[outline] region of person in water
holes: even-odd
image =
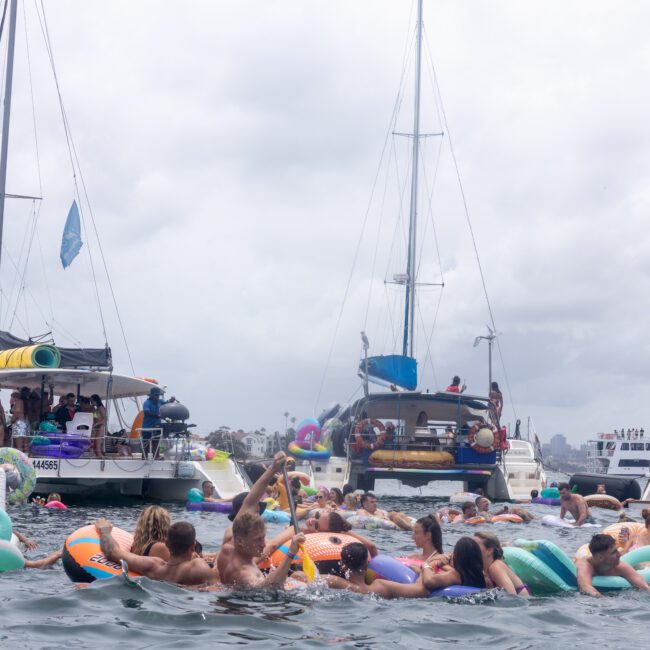
[[[619,576],[626,579],[632,586],[641,590],[650,592],[650,587],[642,576],[630,565],[620,560],[620,554],[615,541],[611,536],[604,534],[595,534],[588,545],[592,557],[576,559],[578,588],[583,593],[599,597],[601,593],[591,584],[594,576]]]
[[[168,562],[170,556],[169,549],[166,543],[168,530],[171,524],[171,518],[169,512],[162,507],[153,505],[146,508],[141,512],[137,520],[131,548],[131,552],[137,555],[148,557],[158,557]]]
[[[356,513],[361,516],[369,516],[390,521],[397,525],[400,529],[410,531],[414,528],[411,519],[402,512],[388,512],[378,508],[376,496],[373,493],[367,492],[360,497],[360,508]]]
[[[459,376],[454,376],[451,384],[447,387],[445,392],[454,393],[463,393],[466,389],[466,385],[463,383],[462,387],[460,384],[461,381]]]
[[[259,588],[272,587],[282,587],[286,581],[293,557],[298,552],[300,545],[304,543],[305,537],[302,533],[293,535],[287,552],[276,569],[264,577],[257,564],[257,558],[261,557],[266,545],[266,529],[264,520],[258,514],[248,511],[239,513],[233,522],[232,531],[233,538],[232,542],[233,550],[227,563],[222,562],[223,551],[219,556],[219,573],[224,584],[234,586]]]
[[[512,595],[529,596],[528,586],[521,580],[503,560],[504,555],[501,544],[497,536],[490,532],[480,531],[474,534],[474,538],[480,547],[483,559],[483,567],[484,573],[493,587],[498,587],[503,589]]]
[[[458,516],[453,519],[453,523],[462,523],[469,520],[473,519],[479,515],[478,510],[474,502],[470,501],[467,501],[462,504],[461,508],[462,512],[460,516]]]
[[[579,527],[586,523],[593,524],[595,521],[590,512],[586,501],[580,494],[572,494],[570,484],[563,482],[558,485],[561,505],[560,518],[564,519],[567,513],[571,514],[575,520],[574,526]]]
[[[491,512],[489,510],[491,503],[486,497],[480,496],[476,498],[475,503],[478,512],[478,516],[482,516],[489,518],[503,514],[512,514],[520,516],[526,523],[534,519],[534,516],[523,508],[519,506],[511,506],[505,505],[495,511]]]
[[[650,509],[643,509],[641,513],[642,517],[644,518],[645,528],[640,534],[633,538],[630,535],[630,529],[627,527],[621,527],[621,535],[624,543],[621,551],[623,554],[641,547],[650,545]]]
[[[412,538],[416,546],[421,549],[421,553],[411,555],[407,558],[412,561],[408,563],[414,570],[418,571],[422,563],[430,563],[443,560],[449,561],[449,554],[443,553],[442,531],[440,525],[434,515],[428,515],[418,519],[415,523],[413,529]]]
[[[177,522],[171,525],[167,531],[166,544],[169,551],[169,559],[165,560],[159,557],[146,557],[121,549],[111,534],[112,524],[107,519],[101,518],[94,523],[99,534],[101,551],[110,560],[114,562],[126,561],[130,569],[153,580],[163,581],[188,586],[192,586],[219,583],[219,574],[209,566],[206,561],[196,556],[196,536],[194,526],[188,522]]]
[[[329,586],[336,589],[346,589],[363,594],[375,594],[387,599],[398,598],[419,598],[426,597],[427,593],[420,581],[413,584],[402,584],[382,579],[377,579],[367,586],[365,579],[368,566],[368,553],[366,548],[363,544],[356,542],[345,545],[341,552],[341,564],[348,579],[330,575],[322,576]]]
[[[440,589],[451,586],[458,585],[468,586],[485,589],[487,585],[483,569],[483,557],[478,543],[472,537],[461,537],[455,545],[452,556],[451,563],[445,565],[441,562],[437,562],[433,565],[426,562],[422,565],[422,582],[426,589]]]

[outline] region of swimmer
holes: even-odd
[[[166,561],[169,561],[169,550],[166,543],[167,533],[171,524],[171,518],[169,512],[160,506],[149,506],[142,511],[137,520],[135,530],[133,536],[133,543],[131,547],[131,552],[137,555],[148,557],[158,557]]]
[[[619,576],[625,578],[632,586],[641,590],[650,592],[650,587],[639,573],[628,564],[620,560],[620,554],[613,538],[605,534],[595,534],[588,545],[592,557],[576,559],[578,586],[579,590],[585,594],[600,597],[600,592],[592,585],[593,576]]]
[[[417,520],[414,525],[412,536],[414,543],[423,552],[408,556],[408,559],[414,560],[414,563],[408,565],[418,572],[420,563],[439,561],[449,562],[450,554],[443,553],[442,531],[436,518],[432,515],[428,515]]]
[[[475,502],[478,512],[478,516],[484,516],[489,518],[503,514],[514,514],[519,516],[527,523],[535,518],[533,515],[523,508],[519,506],[514,506],[510,507],[506,505],[494,512],[489,513],[490,502],[486,497],[480,496],[476,498]]]
[[[293,558],[306,538],[302,533],[293,536],[287,552],[277,568],[265,577],[258,567],[256,561],[262,554],[266,545],[265,535],[266,531],[265,522],[259,515],[248,511],[238,514],[233,523],[232,530],[233,537],[232,542],[233,549],[226,564],[223,560],[223,551],[219,556],[219,571],[224,584],[235,586],[260,588],[271,587],[282,587],[288,575]]]
[[[428,589],[439,589],[457,585],[469,586],[479,588],[486,588],[487,584],[485,578],[483,567],[483,558],[480,546],[472,537],[461,537],[455,545],[450,564],[444,566],[439,563],[432,565],[426,562],[422,566],[422,579],[424,586]]]
[[[410,518],[402,512],[387,512],[377,507],[377,499],[373,493],[367,492],[360,497],[360,508],[357,513],[359,516],[370,516],[391,521],[403,530],[413,531],[413,525]]]
[[[500,542],[497,536],[490,532],[481,531],[474,534],[474,538],[480,547],[483,559],[483,565],[484,573],[489,579],[493,586],[501,588],[511,595],[519,595],[525,597],[530,596],[527,585],[521,580],[503,560],[503,550]]]
[[[376,579],[368,586],[365,581],[365,577],[368,566],[368,553],[366,548],[363,544],[356,542],[345,545],[341,552],[341,564],[348,578],[347,579],[331,575],[322,576],[329,586],[336,589],[346,589],[363,594],[375,594],[387,599],[398,598],[421,598],[426,597],[427,593],[421,581],[411,584],[402,584],[382,579]]]
[[[202,484],[202,490],[203,500],[207,502],[222,502],[225,500],[214,498],[215,488],[214,484],[210,480],[205,480]]]
[[[453,519],[453,524],[461,523],[474,518],[478,516],[478,511],[476,505],[472,501],[467,501],[462,504],[461,509],[462,511],[460,515]]]
[[[558,487],[560,495],[561,506],[560,515],[560,519],[564,519],[567,512],[571,514],[575,520],[574,526],[577,527],[581,526],[585,523],[596,523],[590,512],[587,504],[585,500],[581,495],[572,493],[570,485],[565,482],[561,482]]]
[[[100,537],[100,549],[108,559],[115,562],[126,561],[130,569],[135,572],[154,580],[169,582],[185,586],[212,584],[217,584],[219,580],[218,572],[214,571],[204,560],[195,556],[196,543],[196,536],[194,526],[188,522],[177,522],[171,525],[167,531],[166,544],[169,551],[169,560],[166,561],[159,557],[145,557],[121,549],[111,534],[112,526],[111,522],[103,518],[95,521],[95,526]]]

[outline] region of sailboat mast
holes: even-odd
[[[9,128],[11,109],[11,102],[16,25],[17,5],[17,0],[11,0],[9,30],[8,39],[7,62],[5,81],[2,136],[2,140],[0,154],[0,263],[2,255],[2,241],[6,192],[7,161],[8,153],[8,144]]]
[[[414,338],[416,278],[417,207],[418,189],[420,129],[420,101],[421,67],[422,25],[423,0],[418,0],[418,11],[415,60],[414,124],[413,131],[412,165],[408,246],[407,269],[407,281],[405,303],[404,335],[403,342],[403,355],[414,357]]]

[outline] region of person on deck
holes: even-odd
[[[76,411],[75,404],[76,397],[74,393],[68,393],[64,400],[56,410],[55,413],[55,420],[62,430],[65,431],[67,422],[73,420]]]
[[[447,387],[445,392],[454,393],[462,393],[466,390],[466,386],[464,383],[461,387],[461,381],[459,376],[454,376],[451,384]]]
[[[143,403],[143,414],[142,429],[141,433],[143,441],[143,452],[147,454],[153,452],[157,457],[159,444],[152,448],[152,439],[160,441],[161,431],[155,431],[161,426],[160,407],[167,402],[161,398],[164,392],[160,387],[153,387],[150,390],[148,399]],[[174,402],[175,398],[171,397],[169,402]]]
[[[10,400],[11,424],[11,430],[13,441],[15,448],[24,453],[28,453],[29,447],[29,425],[26,417],[24,400],[19,392],[12,392]]]
[[[496,410],[497,416],[500,420],[501,416],[503,407],[503,395],[499,388],[498,382],[491,382],[491,388],[489,397],[490,401],[494,406]]]
[[[93,449],[97,457],[103,457],[103,443],[106,432],[106,409],[99,395],[97,394],[91,394],[90,401],[92,406],[93,418],[92,437],[93,445]]]

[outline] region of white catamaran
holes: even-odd
[[[230,497],[247,488],[248,479],[232,459],[219,455],[217,461],[193,460],[190,451],[186,409],[181,409],[180,418],[171,410],[152,433],[162,435],[168,451],[162,455],[142,445],[143,429],[141,418],[131,419],[141,408],[141,402],[158,384],[152,380],[117,374],[114,370],[110,347],[99,348],[54,348],[54,356],[59,359],[45,368],[32,361],[12,367],[3,365],[0,371],[0,389],[14,391],[22,389],[25,396],[30,395],[32,412],[36,410],[29,435],[19,443],[29,455],[38,477],[36,491],[46,493],[51,491],[88,497],[129,495],[168,500],[185,500],[189,488],[200,488],[204,480],[213,482],[219,497]],[[8,25],[2,16],[3,32],[0,36],[6,48],[6,61],[0,170],[0,251],[6,202],[8,198],[36,198],[12,195],[5,192],[7,175],[17,9],[17,0],[9,0]],[[48,391],[54,398],[72,393],[78,402],[82,396],[99,395],[106,408],[105,425],[98,432],[91,414],[78,412],[64,428],[57,429],[45,416],[50,409]],[[27,331],[24,340],[0,330],[0,352],[43,343],[55,344],[50,335],[35,337],[33,332]],[[10,428],[14,429],[15,443],[19,440],[19,428],[8,408],[9,399],[3,399],[7,412],[7,445]],[[94,454],[89,450],[91,437],[101,439],[100,454]],[[47,30],[42,30],[53,70],[53,56]],[[69,138],[69,126],[61,103],[66,135]],[[120,443],[129,448],[127,453],[119,453]],[[75,180],[75,196],[82,202]],[[129,416],[129,403],[133,414]]]

